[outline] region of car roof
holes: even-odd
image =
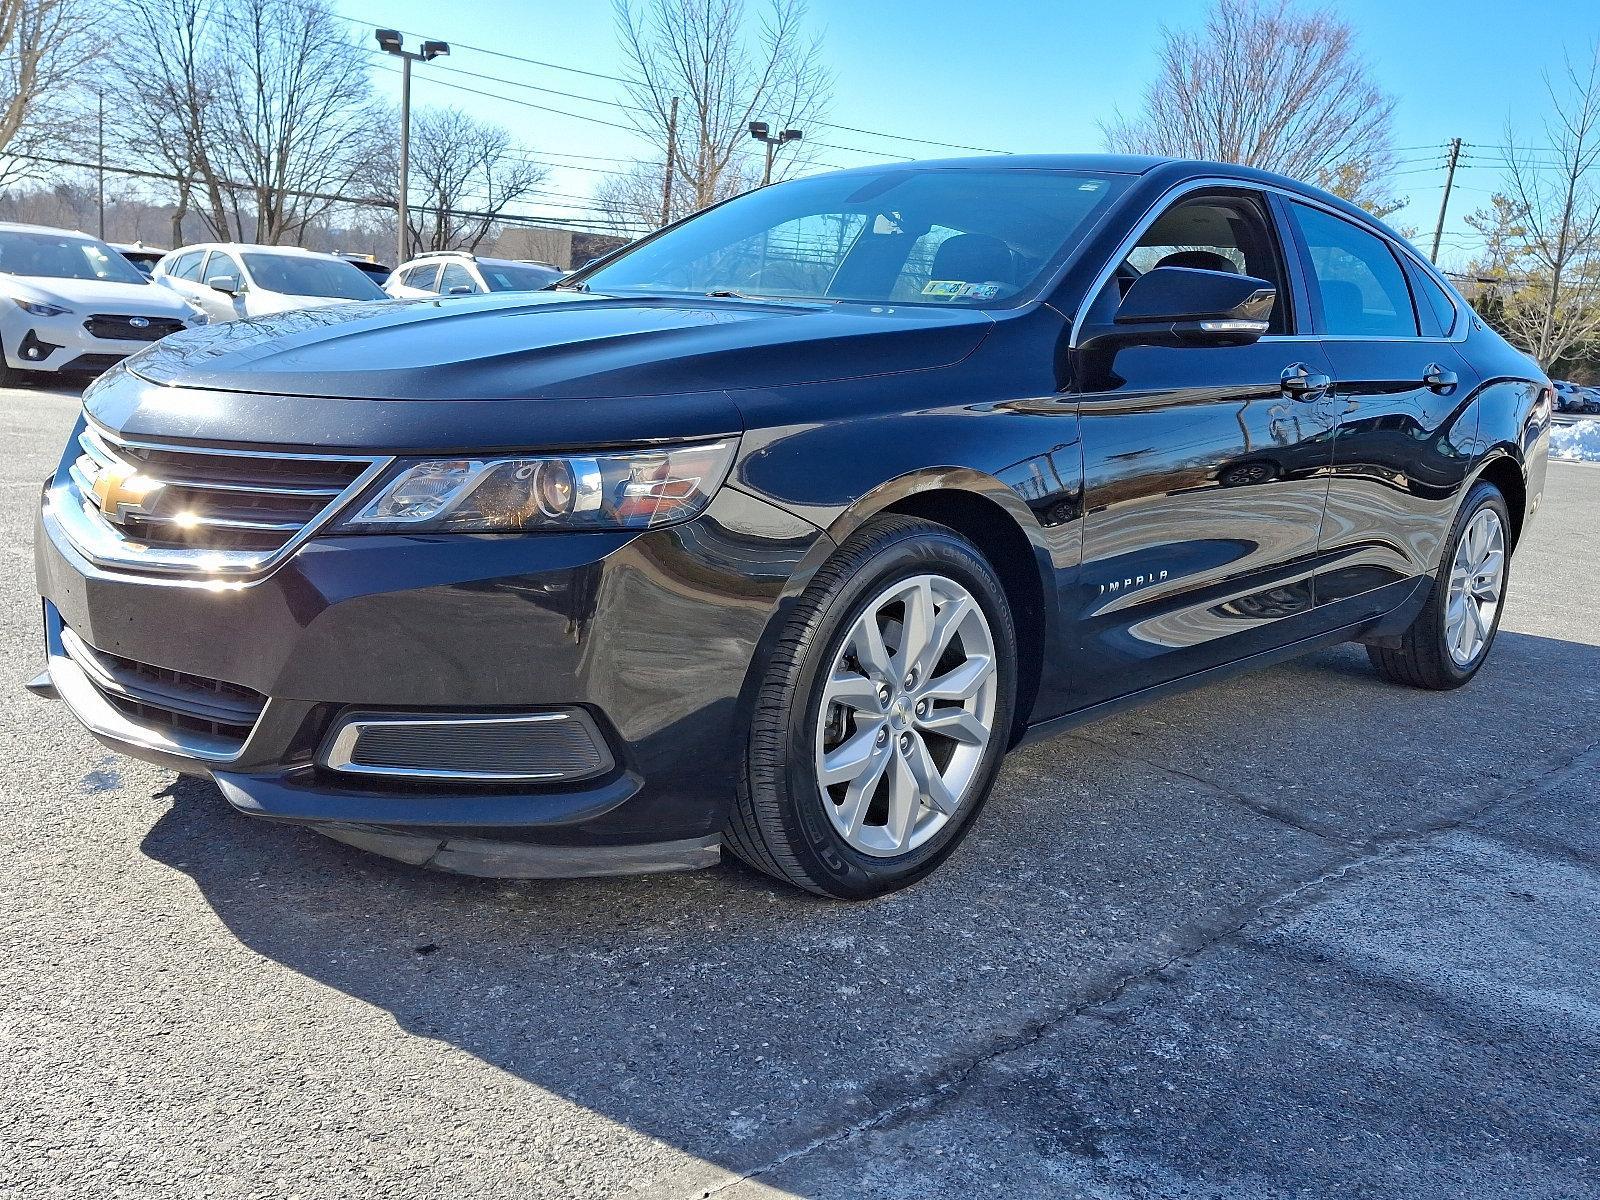
[[[1104,154],[998,154],[985,156],[896,162],[848,168],[838,174],[879,174],[886,170],[999,171],[1077,171],[1150,177],[1147,184],[1164,188],[1194,178],[1218,178],[1275,187],[1301,194],[1380,229],[1396,240],[1406,241],[1379,218],[1353,204],[1314,185],[1261,168],[1206,160],[1140,155]]]
[[[344,261],[339,255],[309,250],[301,247],[282,245],[214,241],[188,244],[166,252],[173,255],[199,250],[220,250],[244,252],[257,252],[332,259]]]
[[[65,236],[92,242],[99,242],[98,238],[81,231],[48,226],[13,222],[0,222],[0,232],[19,232],[48,234]]]

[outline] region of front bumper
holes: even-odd
[[[310,825],[350,843],[442,869],[506,875],[582,874],[706,865],[714,859],[743,744],[740,719],[758,655],[801,567],[823,536],[811,525],[726,487],[703,515],[685,525],[643,533],[474,536],[355,536],[314,538],[263,579],[223,586],[102,569],[81,556],[45,511],[36,534],[36,571],[45,609],[49,685],[98,739],[122,753],[214,779],[231,806],[249,815]],[[362,777],[328,769],[322,751],[329,729],[347,713],[521,712],[579,706],[605,736],[611,761],[605,775],[565,785],[453,783]],[[244,739],[218,744],[190,731],[155,727],[111,703],[63,646],[63,629],[103,654],[257,691],[266,701]]]
[[[155,339],[96,338],[85,326],[87,309],[48,318],[27,313],[9,304],[10,312],[0,309],[0,345],[7,365],[16,369],[44,373],[73,372],[98,373],[152,344]],[[104,306],[114,309],[116,304]]]

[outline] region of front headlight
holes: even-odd
[[[204,325],[209,323],[209,315],[206,310],[191,300],[184,298],[184,303],[188,311],[188,319],[191,324]]]
[[[13,297],[14,302],[24,311],[32,315],[43,317],[51,317],[71,314],[72,309],[54,304],[33,302]]]
[[[434,459],[399,464],[378,489],[335,526],[345,532],[512,532],[538,530],[646,529],[686,520],[704,510],[729,470],[738,442],[731,439],[710,443],[598,454]]]

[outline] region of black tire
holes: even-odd
[[[1403,635],[1399,647],[1366,646],[1370,662],[1385,679],[1398,684],[1432,690],[1450,690],[1468,683],[1482,666],[1493,647],[1503,612],[1511,562],[1510,532],[1512,527],[1503,493],[1491,483],[1482,480],[1471,489],[1452,528],[1427,603]],[[1487,506],[1497,510],[1507,537],[1500,601],[1483,647],[1465,667],[1458,664],[1447,647],[1445,630],[1451,570],[1459,543],[1471,519]]]
[[[930,873],[952,852],[989,795],[1009,741],[1016,684],[1016,637],[1012,615],[1001,585],[988,561],[969,541],[950,528],[923,519],[890,516],[873,519],[850,537],[821,569],[801,597],[774,652],[757,698],[733,811],[724,834],[726,847],[752,867],[813,892],[841,899],[865,899],[906,886]],[[826,802],[817,784],[813,752],[823,679],[855,621],[877,594],[900,579],[924,573],[941,574],[961,584],[976,599],[988,623],[995,650],[998,690],[990,738],[958,811],[925,843],[892,859],[865,854],[846,842],[822,807]]]

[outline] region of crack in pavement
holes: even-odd
[[[921,1090],[862,1120],[829,1131],[773,1159],[698,1192],[703,1200],[775,1171],[789,1163],[874,1130],[896,1126],[907,1119],[932,1113],[960,1096],[968,1082],[995,1061],[1035,1045],[1070,1022],[1118,1000],[1132,988],[1161,979],[1272,916],[1271,929],[1279,926],[1301,909],[1317,901],[1326,890],[1359,873],[1425,852],[1430,844],[1487,816],[1518,811],[1573,775],[1600,768],[1599,739],[1522,783],[1517,797],[1508,788],[1443,820],[1370,838],[1356,852],[1289,887],[1237,909],[1206,932],[1205,936],[1144,967],[1129,971],[1090,993],[1066,1011],[1029,1022],[1012,1034],[992,1040],[988,1047],[963,1062],[929,1074]]]

